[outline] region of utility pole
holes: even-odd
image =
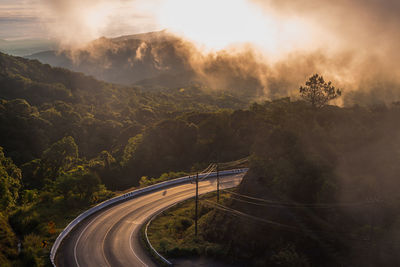
[[[220,196],[220,192],[219,188],[220,186],[219,177],[219,173],[218,162],[216,167],[217,173],[217,202],[219,203]]]
[[[198,228],[198,172],[196,175],[196,189],[195,206],[195,235],[197,238]]]

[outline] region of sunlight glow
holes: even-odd
[[[113,10],[113,6],[110,4],[104,3],[102,3],[90,9],[88,9],[84,12],[82,12],[82,20],[84,24],[83,26],[88,28],[90,33],[91,32],[96,35],[100,34],[100,30],[106,27],[108,23],[108,18],[111,14]]]
[[[237,44],[250,43],[264,48],[270,51],[282,50],[291,46],[296,42],[296,45],[305,39],[300,36],[306,35],[304,28],[299,21],[297,21],[280,18],[272,14],[267,14],[256,5],[246,0],[206,0],[198,1],[176,0],[166,0],[161,3],[158,16],[159,24],[171,31],[182,35],[196,42],[211,48],[217,49],[221,49],[233,44]]]
[[[102,36],[115,37],[124,34],[129,34],[166,29],[171,32],[187,39],[208,50],[217,50],[250,45],[261,49],[275,56],[290,51],[301,49],[315,48],[315,43],[312,37],[321,35],[315,34],[315,27],[308,24],[302,19],[292,16],[286,17],[251,0],[151,0],[147,1],[135,0],[118,0],[114,1],[102,0],[72,0],[57,2],[45,1],[49,3],[43,11],[51,22],[47,24],[52,35],[65,45],[76,46],[82,45]]]

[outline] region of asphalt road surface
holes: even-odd
[[[127,201],[105,209],[97,213],[80,223],[64,240],[57,252],[56,259],[56,265],[60,267],[64,266],[68,267],[73,266],[83,267],[90,266],[97,267],[108,266],[157,266],[143,247],[140,242],[140,230],[143,224],[153,215],[165,208],[175,203],[180,202],[195,195],[195,185],[190,183],[173,186],[167,189],[162,189],[148,193]],[[233,187],[239,184],[244,174],[245,173],[226,176],[220,178],[220,188],[228,188]],[[199,195],[216,190],[216,178],[211,179],[199,182]]]

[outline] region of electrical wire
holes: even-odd
[[[226,168],[231,167],[242,164],[249,161],[249,157],[247,157],[237,160],[229,162],[222,163],[218,163],[218,166],[222,169]]]
[[[236,215],[241,216],[261,222],[279,227],[296,231],[303,233],[306,232],[318,232],[333,233],[335,232],[327,231],[322,231],[316,230],[312,231],[310,230],[304,229],[294,226],[292,226],[273,221],[258,217],[230,208],[223,205],[206,200],[202,200],[205,202],[219,209]]]
[[[221,190],[241,197],[266,203],[273,205],[285,207],[299,207],[320,208],[332,208],[336,207],[355,206],[359,206],[375,204],[379,201],[375,200],[360,202],[336,203],[326,203],[310,204],[304,203],[286,202],[270,200],[246,195],[234,192],[229,190],[223,189],[221,189]]]

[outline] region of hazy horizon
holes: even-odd
[[[233,63],[245,73],[259,73],[258,78],[265,87],[265,91],[270,91],[271,84],[266,77],[272,77],[281,84],[297,75],[296,81],[288,83],[293,90],[297,88],[297,84],[313,73],[318,72],[337,83],[347,91],[362,91],[376,99],[375,89],[379,85],[380,98],[394,102],[400,94],[400,56],[397,51],[400,43],[400,18],[397,14],[400,9],[400,2],[392,0],[378,1],[374,0],[332,1],[248,0],[193,1],[173,0],[153,0],[149,1],[127,0],[108,1],[104,0],[5,0],[0,7],[0,39],[43,38],[56,39],[62,49],[88,49],[85,44],[102,36],[111,37],[157,31],[165,29],[197,49],[190,49],[191,53],[188,57],[193,68],[198,68],[200,62],[203,66],[206,58],[216,58],[222,54],[231,58]],[[291,73],[290,77],[286,77],[287,71]],[[253,70],[254,62],[258,67]]]

